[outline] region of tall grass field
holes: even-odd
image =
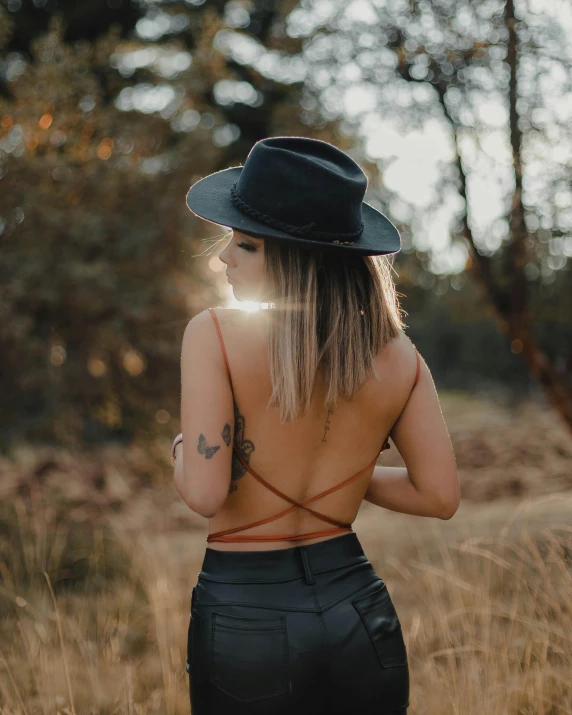
[[[111,445],[92,452],[17,445],[0,460],[0,715],[136,715],[189,713],[188,676],[185,666],[191,590],[197,579],[206,545],[207,521],[189,510],[173,486],[168,439],[126,448]],[[449,393],[441,401],[455,447],[463,497],[458,512],[448,521],[398,514],[364,502],[353,527],[373,565],[387,585],[400,618],[408,651],[411,682],[409,715],[572,715],[572,441],[569,433],[550,410],[531,404],[508,407]],[[400,464],[394,447],[379,463]]]

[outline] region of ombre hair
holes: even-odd
[[[281,423],[293,421],[305,415],[310,406],[317,374],[323,368],[327,387],[325,405],[332,408],[340,399],[350,401],[372,373],[379,379],[374,360],[383,346],[397,336],[403,327],[402,314],[392,276],[392,257],[352,255],[349,251],[342,253],[302,249],[287,241],[265,240],[264,247],[266,284],[268,288],[269,322],[269,362],[272,391],[268,406],[279,405]]]

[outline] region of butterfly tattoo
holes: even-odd
[[[199,440],[197,449],[199,453],[204,455],[206,459],[211,459],[216,452],[220,449],[220,445],[213,446],[209,446],[205,437],[202,433],[199,436]]]

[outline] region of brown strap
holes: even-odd
[[[227,543],[242,542],[264,542],[288,540],[300,540],[306,538],[320,537],[353,532],[353,530],[350,526],[348,529],[342,527],[333,529],[293,535],[267,535],[233,536],[223,536],[228,532],[219,532],[211,534],[207,537],[207,542],[223,542]]]
[[[229,542],[273,541],[309,538],[337,534],[348,530],[352,531],[351,524],[346,524],[312,509],[305,505],[335,491],[352,482],[377,463],[378,453],[372,462],[352,476],[340,483],[318,494],[299,502],[281,492],[270,484],[251,468],[240,453],[233,439],[233,448],[237,456],[247,471],[261,483],[274,493],[292,504],[285,510],[264,519],[242,526],[210,534],[206,541]],[[319,531],[296,535],[273,535],[227,536],[235,532],[242,531],[275,520],[291,512],[298,507],[304,509],[323,521],[337,525],[336,529]],[[228,359],[218,320],[213,309],[208,307],[216,327],[232,391],[232,381]],[[420,367],[419,354],[417,352],[417,371],[413,388],[419,379]],[[382,450],[389,446],[386,439]]]
[[[298,539],[340,533],[351,528],[351,524],[346,524],[312,509],[305,505],[343,487],[356,479],[375,464],[379,455],[377,455],[371,463],[344,481],[318,494],[299,502],[281,492],[267,482],[249,466],[233,443],[236,453],[243,466],[260,482],[274,493],[293,505],[278,513],[264,519],[245,525],[209,535],[208,541],[268,541]],[[264,524],[277,519],[291,512],[298,507],[303,508],[318,518],[329,523],[337,525],[337,529],[298,535],[273,535],[234,537],[224,538],[229,534]]]
[[[231,391],[234,393],[231,374],[230,367],[225,347],[224,342],[220,328],[219,322],[214,309],[209,307],[208,309],[210,313],[213,318],[217,332],[221,349],[224,359],[230,383]]]
[[[224,536],[227,532],[220,531],[215,534],[209,534],[206,541],[221,541],[225,543],[256,541],[288,541],[304,539],[312,539],[317,536],[332,536],[336,534],[350,533],[354,530],[350,527],[346,528],[332,529],[325,529],[322,531],[312,531],[305,534],[268,534],[268,536],[264,536],[260,534],[248,536]]]
[[[281,492],[275,487],[270,484],[250,467],[233,443],[233,447],[239,459],[247,471],[255,477],[260,482],[270,490],[282,498],[288,501],[295,506],[300,506],[315,515],[325,519],[334,524],[341,525],[339,521],[318,513],[304,506],[305,504],[318,499],[331,493],[345,486],[353,481],[363,474],[374,465],[380,455],[376,455],[375,460],[350,477],[338,484],[318,494],[299,502]]]

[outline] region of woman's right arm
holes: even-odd
[[[456,510],[448,508],[444,509],[441,504],[418,490],[410,479],[406,468],[375,466],[364,500],[381,507],[398,512],[407,514],[445,519],[451,518]]]
[[[458,508],[461,498],[456,466],[452,445],[444,422],[435,387],[429,369],[422,359],[419,379],[410,396],[403,411],[391,431],[391,437],[405,464],[405,468],[395,468],[376,466],[364,499],[379,506],[403,513],[447,519],[451,518]]]

